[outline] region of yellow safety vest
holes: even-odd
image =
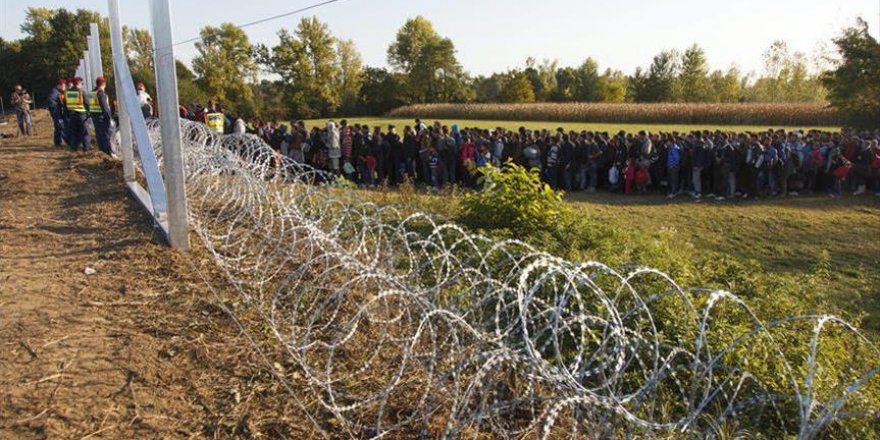
[[[74,89],[65,91],[65,97],[67,105],[68,110],[73,112],[80,113],[85,113],[86,110],[82,94],[76,89]]]
[[[98,100],[97,91],[93,91],[88,98],[89,112],[93,114],[100,114],[104,112]]]
[[[224,134],[224,115],[221,113],[208,113],[206,116],[207,122],[207,126],[211,129],[219,134]]]

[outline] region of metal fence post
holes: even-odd
[[[122,100],[123,89],[121,73],[117,71],[115,63],[113,63],[114,75],[117,94],[120,138],[121,156],[123,164],[123,172],[125,182],[131,182],[135,181],[134,159],[130,116],[126,105]],[[110,31],[111,47],[113,54],[120,54],[124,52],[124,43],[119,16],[119,0],[108,0],[110,20]]]
[[[98,23],[90,23],[91,46],[89,50],[92,57],[92,72],[94,77],[93,80],[104,76],[102,61],[102,57],[100,45],[100,33]]]
[[[185,175],[181,143],[176,70],[173,46],[170,5],[168,0],[151,0],[151,15],[154,43],[154,63],[156,68],[157,92],[160,119],[165,177],[168,197],[168,218],[170,242],[173,247],[185,251],[189,250],[187,207],[185,189]]]

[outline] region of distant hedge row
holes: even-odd
[[[824,103],[740,103],[733,104],[709,103],[667,103],[647,104],[625,103],[530,103],[526,104],[427,104],[406,106],[390,111],[389,117],[492,120],[618,123],[698,124],[790,126],[839,126],[841,122],[837,110]]]

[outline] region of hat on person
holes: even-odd
[[[97,80],[95,82],[97,86],[105,85],[105,78],[102,76],[99,77],[95,79]]]
[[[75,77],[73,80],[73,81],[75,84],[84,82],[82,81],[84,80],[80,77]]]
[[[69,82],[63,78],[59,78],[56,83],[56,85],[65,85]]]

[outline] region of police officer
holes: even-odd
[[[74,80],[74,87],[67,90],[65,94],[66,100],[66,106],[69,116],[68,134],[70,148],[74,151],[81,147],[84,152],[90,150],[90,138],[87,123],[89,119],[89,106],[87,100],[87,95],[82,89],[82,78],[76,77]]]
[[[104,77],[98,77],[96,80],[96,86],[90,95],[88,101],[88,107],[95,129],[95,135],[99,150],[109,155],[111,154],[112,114],[108,97],[106,93],[106,83]]]
[[[205,123],[209,129],[219,134],[224,134],[225,130],[225,116],[219,108],[214,100],[209,101],[209,106],[205,113]]]
[[[66,121],[67,117],[65,113],[65,104],[64,104],[66,88],[66,81],[63,79],[59,79],[56,84],[56,87],[52,88],[48,100],[48,108],[53,120],[54,130],[54,147],[62,147],[62,142],[69,144],[66,131]]]

